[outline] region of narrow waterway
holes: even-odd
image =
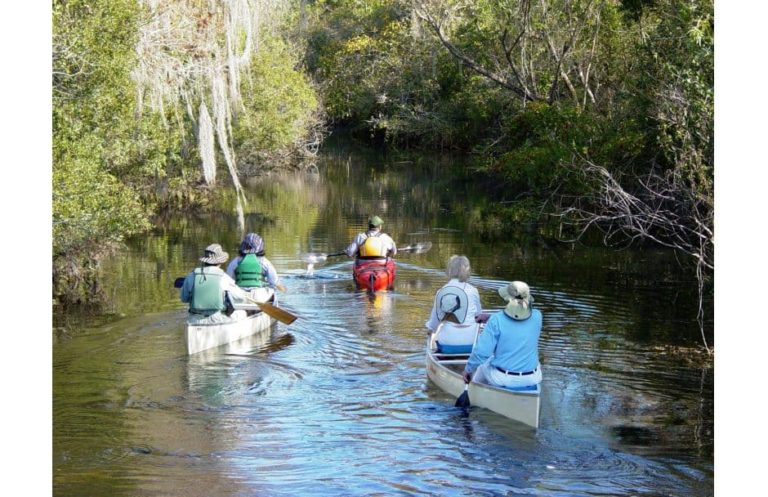
[[[679,351],[700,342],[695,283],[680,270],[674,255],[658,250],[619,250],[554,243],[526,224],[507,239],[489,242],[477,233],[480,208],[490,201],[470,182],[444,173],[451,161],[434,157],[388,157],[340,147],[322,154],[315,171],[275,175],[247,182],[246,230],[260,233],[288,291],[280,296],[281,306],[301,317],[289,326],[277,323],[267,335],[187,357],[182,339],[186,312],[172,281],[192,269],[204,246],[217,241],[234,257],[241,236],[239,216],[227,198],[211,212],[166,215],[150,235],[131,241],[127,251],[105,265],[105,291],[110,301],[109,312],[96,316],[54,315],[53,353],[53,493],[57,496],[226,496],[517,495],[546,496],[713,496],[713,368]],[[486,410],[473,409],[466,415],[452,406],[455,400],[427,381],[424,364],[425,324],[435,291],[444,283],[444,263],[454,253],[468,255],[485,309],[499,309],[503,303],[494,290],[512,278],[527,281],[545,318],[541,347],[544,376],[540,430],[533,431]],[[339,252],[362,227],[370,212],[382,216],[385,230],[401,245],[429,240],[433,245],[427,253],[399,255],[395,291],[371,296],[355,291],[349,259],[331,258],[308,275],[302,252]]]

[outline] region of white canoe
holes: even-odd
[[[254,314],[238,321],[209,324],[194,324],[186,323],[185,340],[188,354],[194,354],[198,352],[222,345],[268,330],[277,321],[263,312],[259,311]]]
[[[536,390],[524,391],[516,391],[504,388],[478,383],[471,381],[468,391],[471,405],[485,408],[511,419],[525,424],[534,428],[538,428],[539,422],[541,385],[537,385]],[[462,375],[463,370],[468,358],[468,354],[437,354],[434,339],[435,335],[433,332],[427,340],[426,351],[426,369],[428,378],[440,388],[456,399],[463,393],[465,384]]]

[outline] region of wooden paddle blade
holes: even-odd
[[[465,388],[463,392],[457,399],[455,403],[455,407],[457,407],[465,409],[470,407],[470,401],[468,391],[469,384],[465,384]]]
[[[298,317],[283,309],[266,302],[264,303],[257,303],[259,307],[263,312],[276,319],[286,324],[290,324],[294,322]]]

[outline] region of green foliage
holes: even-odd
[[[396,144],[419,144],[423,146],[467,147],[473,134],[485,128],[494,113],[496,93],[480,80],[464,74],[459,64],[417,25],[413,24],[409,2],[383,0],[372,3],[346,1],[316,3],[310,14],[310,28],[308,34],[309,68],[319,81],[327,113],[335,122],[348,124],[363,134],[380,138]]]
[[[54,1],[53,12],[53,213],[54,294],[64,301],[87,301],[89,289],[93,289],[100,257],[125,237],[149,229],[148,216],[152,209],[137,194],[149,179],[161,178],[169,164],[176,161],[180,135],[167,132],[158,116],[148,115],[139,120],[135,87],[129,75],[136,62],[135,35],[141,12],[134,0],[73,1]]]
[[[99,150],[95,143],[89,151],[87,140],[70,149],[70,155],[61,157],[53,171],[53,227],[54,255],[64,255],[75,250],[86,249],[98,250],[99,246],[121,241],[124,237],[149,228],[145,210],[136,193],[101,168],[96,153],[90,150]]]
[[[579,112],[569,106],[552,106],[542,103],[531,103],[526,109],[503,120],[502,126],[503,140],[495,144],[495,149],[502,151],[482,162],[480,169],[503,180],[503,186],[518,192],[543,197],[557,190],[562,194],[578,195],[585,192],[587,185],[573,175],[571,166],[575,157],[580,156],[599,163],[615,164],[637,155],[641,149],[643,141],[642,135],[629,119],[619,126],[593,112]]]
[[[93,136],[71,144],[67,152],[58,157],[53,170],[53,240],[54,294],[63,302],[85,302],[93,299],[97,288],[99,260],[127,236],[150,228],[145,209],[134,190],[118,181],[114,176],[104,171],[100,164],[99,156],[100,146]]]
[[[285,149],[300,140],[314,125],[320,107],[314,91],[307,77],[297,69],[298,61],[288,44],[276,36],[265,36],[261,43],[261,50],[254,55],[249,75],[243,83],[243,92],[244,108],[235,121],[233,132],[236,147],[242,163],[257,154],[268,154]]]
[[[704,196],[713,196],[714,128],[714,8],[712,0],[659,0],[657,9],[648,15],[658,22],[654,35],[644,44],[646,68],[639,79],[638,86],[642,93],[641,106],[646,110],[656,141],[655,146],[661,150],[669,166],[674,169]]]

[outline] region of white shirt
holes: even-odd
[[[468,301],[468,311],[462,324],[471,324],[475,322],[476,315],[481,313],[482,307],[478,291],[474,286],[467,282],[460,282],[457,278],[453,278],[441,288],[452,287],[460,288],[466,293]],[[440,322],[437,313],[437,302],[435,302],[432,309],[429,320],[424,325],[432,331],[436,330]]]

